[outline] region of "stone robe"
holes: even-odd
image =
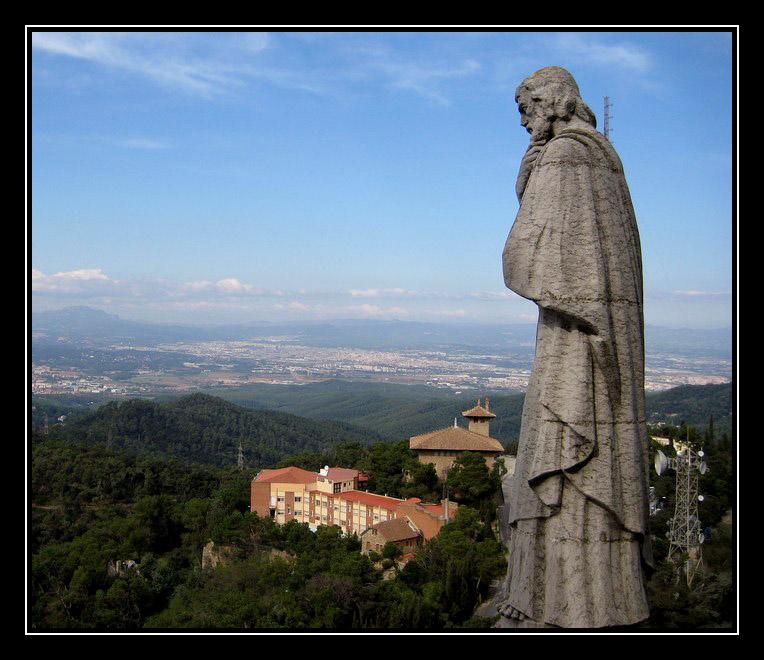
[[[643,562],[650,564],[648,521],[648,466],[644,387],[644,347],[641,251],[635,215],[619,158],[606,139],[594,130],[568,129],[549,140],[539,153],[521,195],[521,207],[506,243],[503,259],[506,286],[539,306],[535,359],[524,406],[515,474],[503,483],[509,527],[509,567],[501,599],[536,622],[566,627],[597,627],[634,624],[649,616],[643,582]]]

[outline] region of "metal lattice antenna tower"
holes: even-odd
[[[688,588],[698,568],[702,565],[701,545],[704,539],[698,515],[698,502],[703,500],[703,496],[698,494],[698,476],[707,470],[703,451],[695,452],[689,447],[689,428],[687,446],[678,452],[674,464],[676,474],[675,511],[670,527],[668,560],[676,559],[686,553],[688,557],[685,568]]]
[[[612,103],[609,97],[605,95],[604,100],[604,112],[603,133],[605,137],[608,141],[611,141],[611,128],[610,123],[612,118],[611,111],[612,107]]]
[[[244,469],[244,457],[242,444],[240,439],[238,449],[237,464],[239,469],[242,470]]]

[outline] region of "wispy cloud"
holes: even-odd
[[[112,70],[126,72],[148,78],[157,83],[181,89],[191,93],[209,97],[241,84],[241,78],[246,72],[236,59],[212,52],[201,55],[193,51],[193,45],[185,35],[177,33],[82,33],[34,32],[32,36],[32,46],[39,51],[87,61]],[[268,37],[260,35],[246,35],[235,43],[237,47],[245,49],[250,53],[260,53],[268,47]]]
[[[58,272],[52,275],[47,275],[41,271],[33,268],[31,274],[33,291],[79,292],[94,283],[98,285],[115,283],[100,269],[82,269]]]
[[[402,297],[413,297],[419,295],[415,292],[402,288],[370,288],[366,289],[350,289],[349,293],[352,297],[361,298]]]
[[[276,37],[263,33],[95,33],[33,32],[31,45],[39,52],[85,61],[112,72],[142,77],[160,85],[181,90],[194,95],[211,98],[254,82],[281,88],[323,95],[345,93],[358,85],[373,84],[389,90],[407,92],[441,105],[450,105],[451,99],[446,84],[480,73],[481,65],[475,57],[463,52],[444,57],[429,54],[405,52],[381,41],[380,37],[356,36],[350,46],[346,35],[339,39],[329,34],[314,35],[312,42],[307,35],[280,34]],[[310,47],[315,53],[291,47],[295,43]]]
[[[649,53],[643,49],[627,42],[615,43],[605,43],[601,40],[572,33],[557,34],[555,44],[556,48],[574,62],[621,68],[630,71],[640,73],[645,73],[652,67],[652,59]]]
[[[357,57],[355,74],[361,77],[380,77],[389,88],[411,92],[441,105],[450,105],[450,99],[443,89],[443,83],[457,79],[461,79],[474,75],[482,68],[476,59],[468,57],[449,62],[423,63],[404,58],[389,48],[377,47],[362,47],[354,49]]]
[[[717,291],[691,290],[676,290],[672,292],[677,296],[685,298],[708,298],[727,297],[731,295],[731,292]]]

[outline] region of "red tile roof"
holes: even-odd
[[[412,527],[407,518],[401,518],[380,522],[363,532],[363,535],[368,534],[372,529],[377,531],[387,542],[393,542],[406,540],[416,538],[423,535],[420,531]]]
[[[356,479],[359,474],[358,470],[339,467],[330,467],[327,474],[327,478],[331,481],[350,481]]]
[[[395,509],[404,501],[399,499],[360,491],[348,491],[332,495],[336,499],[342,499],[348,501],[357,502],[373,506],[377,506],[391,510]]]
[[[429,512],[438,517],[442,517],[444,514],[444,508],[442,504],[425,504],[420,506]],[[449,520],[455,518],[457,506],[451,504],[450,502],[449,507]]]
[[[469,410],[462,413],[463,416],[469,418],[485,418],[487,419],[494,418],[497,416],[495,414],[490,412],[489,407],[489,401],[490,400],[486,399],[486,405],[484,408],[481,404],[480,399],[477,400],[477,405]]]
[[[500,442],[493,438],[458,427],[451,426],[421,435],[411,437],[409,443],[410,449],[415,450],[419,449],[424,450],[471,451],[482,451],[496,453],[503,453],[504,449]]]
[[[254,481],[260,483],[272,483],[276,482],[287,483],[301,483],[305,484],[315,482],[319,475],[315,473],[293,466],[279,469],[265,469],[260,471],[257,475]]]

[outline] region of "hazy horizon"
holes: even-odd
[[[129,316],[117,313],[91,305],[64,305],[47,309],[32,309],[33,315],[60,312],[70,310],[90,310],[102,312],[114,316],[123,321],[156,325],[173,325],[204,328],[212,328],[229,326],[264,325],[290,325],[332,323],[354,323],[358,322],[373,323],[404,323],[458,325],[465,326],[484,326],[500,328],[506,326],[526,326],[533,329],[537,324],[537,320],[524,320],[511,322],[476,320],[461,318],[447,318],[435,320],[419,320],[400,318],[339,317],[315,319],[258,320],[254,319],[237,322],[221,321],[200,321],[191,319],[186,321],[153,320],[136,316]],[[673,326],[669,325],[648,323],[646,327],[676,331],[686,330],[691,331],[732,331],[732,325],[695,328],[681,325]]]

